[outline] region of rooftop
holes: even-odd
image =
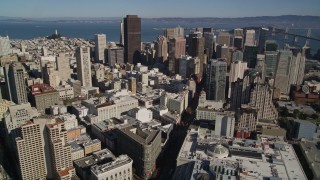
[[[177,161],[177,169],[176,174],[189,174],[185,171],[190,171],[190,166],[184,166],[190,163],[188,162],[194,162],[202,164],[205,162],[209,163],[210,170],[227,177],[230,176],[236,178],[236,177],[244,179],[262,179],[267,177],[271,178],[294,179],[307,179],[293,148],[290,144],[285,143],[283,139],[272,136],[265,136],[261,135],[258,140],[238,139],[231,139],[200,135],[196,129],[191,129],[188,133],[179,153]],[[194,165],[192,174],[195,175],[201,171],[198,166]],[[229,149],[230,153],[227,157],[226,149]],[[222,147],[218,149],[217,147]]]
[[[130,163],[132,163],[132,159],[129,156],[125,155],[120,155],[119,157],[114,160],[115,161],[110,162],[100,165],[95,165],[91,167],[91,171],[96,175],[98,175],[109,171]]]

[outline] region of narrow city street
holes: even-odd
[[[187,133],[188,127],[189,126],[178,126],[176,125],[173,130],[170,136],[168,147],[164,152],[163,151],[164,156],[159,157],[157,165],[159,168],[157,173],[157,177],[153,179],[162,180],[170,180],[174,172],[176,165],[176,160],[179,152]]]

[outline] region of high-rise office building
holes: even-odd
[[[280,50],[279,55],[279,57],[277,69],[275,76],[275,82],[274,86],[279,89],[281,93],[288,94],[290,89],[289,79],[292,60],[293,58],[292,51],[288,50]]]
[[[10,46],[10,41],[8,36],[4,37],[0,36],[0,56],[7,55],[11,53]]]
[[[124,43],[124,18],[122,17],[120,25],[120,45],[122,45],[123,47]]]
[[[226,84],[226,80],[227,64],[225,61],[221,60],[217,60],[211,59],[208,63],[207,68],[206,75],[207,73],[206,80],[206,91],[207,95],[206,96],[208,100],[224,100],[225,98]]]
[[[247,69],[247,62],[237,61],[232,63],[231,62],[231,66],[229,74],[229,83],[237,81],[238,78],[243,79],[244,75],[244,73]]]
[[[277,51],[278,49],[278,45],[276,41],[274,40],[267,40],[264,45],[265,52],[266,51]]]
[[[245,42],[245,46],[255,46],[255,30],[248,30],[246,31]]]
[[[257,108],[258,109],[258,113],[257,116],[258,120],[263,119],[272,121],[278,118],[278,112],[274,105],[272,101],[272,97],[273,93],[272,89],[268,83],[259,83],[262,81],[260,80],[259,79],[260,82],[256,83],[256,84],[251,91],[250,97],[250,101],[249,105]]]
[[[225,45],[217,45],[216,48],[216,54],[217,58],[221,58],[226,60],[227,61],[228,61],[229,53],[229,48],[228,46],[224,44]]]
[[[123,64],[124,62],[124,48],[120,47],[113,47],[115,48],[110,48],[106,50],[106,54],[108,61],[109,62],[107,62],[110,67],[112,67],[116,64]]]
[[[19,136],[19,132],[18,128],[28,120],[32,119],[33,117],[38,116],[37,110],[31,107],[30,103],[23,103],[21,104],[15,104],[8,107],[8,111],[3,114],[4,118],[5,131],[7,144],[9,144],[11,150],[14,151],[15,149],[15,138]]]
[[[132,92],[132,95],[135,95],[136,93],[137,83],[136,78],[132,77],[131,76],[128,80],[128,90]]]
[[[155,41],[156,58],[161,61],[163,62],[167,60],[168,58],[168,45],[167,38],[164,36],[159,36],[157,39],[156,43]]]
[[[232,58],[231,62],[242,61],[243,61],[243,52],[239,50],[235,50],[232,54]]]
[[[79,81],[80,79],[82,87],[83,86],[92,86],[91,71],[90,51],[90,48],[88,47],[78,47],[78,49],[76,51],[77,71],[77,75]]]
[[[200,71],[198,75],[200,77],[202,77],[204,64],[206,64],[205,60],[204,51],[204,38],[202,37],[194,37],[196,38],[192,38],[191,41],[192,46],[190,47],[189,48],[189,55],[191,55],[193,57],[198,57],[200,61]]]
[[[186,52],[186,39],[184,38],[177,37],[179,38],[173,38],[169,40],[168,47],[168,52],[170,57],[179,58],[182,56],[184,56]]]
[[[289,83],[290,85],[294,84],[295,85],[299,85],[303,83],[304,72],[305,66],[305,58],[306,57],[302,56],[301,49],[295,48],[291,49],[292,53],[293,51],[293,58],[291,63],[289,79]]]
[[[257,63],[257,55],[259,51],[258,47],[254,46],[245,46],[245,47],[243,55],[243,61],[244,61],[248,63],[248,67],[251,68],[255,68],[255,67]]]
[[[199,74],[200,70],[200,59],[197,57],[193,58],[189,56],[182,56],[180,60],[179,61],[179,75],[180,75],[184,78],[191,78],[189,77],[193,74]]]
[[[260,28],[259,31],[259,37],[258,41],[259,53],[262,54],[265,52],[265,44],[267,40],[267,35],[268,29],[264,28]]]
[[[14,63],[7,66],[6,66],[5,70],[8,75],[4,77],[6,77],[6,81],[9,93],[12,101],[18,104],[24,103],[28,102],[27,95],[27,91],[25,81],[25,70],[21,63]]]
[[[194,47],[194,44],[192,40],[194,38],[202,38],[202,32],[196,31],[192,31],[194,32],[191,32],[187,35],[186,40],[186,44],[187,44],[186,48],[189,55],[191,55],[192,52],[190,52],[194,49],[193,45]]]
[[[243,48],[243,37],[241,36],[235,36],[234,38],[234,42],[233,43],[234,47],[238,49],[238,50],[242,50]]]
[[[244,128],[251,132],[254,131],[256,131],[257,119],[257,111],[258,111],[255,107],[251,107],[247,105],[245,105],[240,108],[242,109],[238,109],[236,115],[236,123],[237,129],[242,129]]]
[[[177,38],[183,38],[184,36],[184,28],[183,28],[179,26],[175,28],[166,28],[164,32],[165,37],[170,40],[170,39]]]
[[[75,174],[75,170],[72,163],[71,152],[71,147],[67,142],[67,131],[64,122],[60,119],[56,119],[55,122],[46,124],[46,131],[47,136],[45,137],[47,142],[49,142],[49,148],[50,154],[49,154],[48,173],[48,178],[59,179],[71,179]]]
[[[278,62],[279,57],[278,59],[279,52],[277,51],[265,51],[265,57],[266,69],[265,67],[266,71],[266,76],[269,77],[274,78],[276,73]]]
[[[239,80],[244,78],[244,74],[247,68],[247,63],[241,61],[231,62],[231,66],[229,74],[229,85],[228,94],[228,98],[231,98],[232,90],[232,83],[233,83]]]
[[[72,70],[70,68],[69,56],[65,56],[67,55],[64,53],[58,53],[60,54],[56,57],[57,69],[60,81],[67,81],[70,77],[71,72],[72,74]]]
[[[41,137],[40,125],[35,123],[31,120],[29,120],[20,126],[20,137],[16,138],[17,154],[18,154],[20,174],[21,179],[25,180],[30,179],[46,179],[46,171],[44,151],[43,144]]]
[[[125,53],[124,57],[125,59],[125,63],[137,64],[140,60],[141,42],[141,19],[136,15],[127,15],[124,19],[124,45]]]
[[[214,55],[215,47],[215,39],[216,37],[214,33],[212,32],[205,32],[204,35],[205,43],[205,47],[206,53],[209,59],[214,58],[213,55]]]
[[[265,58],[265,54],[258,54],[257,57],[257,64],[255,68],[255,71],[256,69],[259,73],[260,75],[261,73],[261,79],[263,83],[265,81],[266,73],[266,69]]]
[[[244,105],[252,109],[256,109],[257,113],[256,117],[259,121],[261,119],[265,120],[269,120],[271,121],[278,118],[278,112],[274,105],[272,101],[272,97],[273,93],[272,88],[262,77],[261,73],[256,70],[246,70],[243,80],[239,79],[235,82],[232,83],[231,103],[230,108],[232,110],[237,110]],[[246,116],[241,118],[250,118],[251,114],[247,114]],[[251,119],[254,121],[251,123],[255,122],[255,119]],[[251,124],[253,126],[255,124]]]
[[[243,37],[244,35],[243,31],[244,33],[243,29],[239,28],[235,28],[237,29],[234,29],[234,36],[238,36]]]
[[[104,52],[105,54],[106,44],[106,35],[104,34],[96,34],[95,37],[95,49],[94,47],[95,55],[95,60],[97,63],[101,63],[105,64],[106,63],[105,60],[105,56]]]
[[[218,36],[218,44],[222,45],[226,44],[225,45],[229,47],[230,46],[231,36],[228,32],[220,32]]]

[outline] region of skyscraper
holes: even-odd
[[[209,60],[206,73],[207,73],[206,81],[207,79],[206,86],[206,91],[207,95],[206,96],[208,100],[224,100],[225,98],[226,84],[226,80],[227,64],[225,61],[221,60],[216,60],[213,59]]]
[[[97,63],[101,63],[105,64],[106,63],[105,60],[105,54],[104,54],[106,47],[106,35],[104,34],[96,34],[95,37],[95,49],[94,47],[95,53],[95,60]]]
[[[47,132],[46,141],[49,142],[50,160],[50,166],[49,170],[48,175],[49,178],[58,179],[71,179],[71,177],[75,175],[75,170],[72,163],[71,152],[71,147],[67,142],[67,131],[65,125],[63,121],[59,119],[56,119],[54,123],[46,124],[46,128]]]
[[[59,75],[60,81],[67,81],[70,77],[70,73],[71,75],[72,71],[70,68],[69,57],[64,53],[59,53],[59,55],[56,59],[57,66],[57,70]]]
[[[200,61],[200,68],[199,77],[202,77],[204,63],[207,63],[205,62],[204,51],[204,38],[202,37],[195,37],[191,39],[191,43],[192,45],[193,46],[189,47],[189,55],[191,55],[193,57],[198,57]]]
[[[243,29],[239,28],[235,28],[237,29],[234,29],[234,36],[238,36],[243,37],[244,33],[243,34]]]
[[[124,18],[122,17],[120,25],[120,45],[122,45],[123,47],[124,43]]]
[[[128,90],[132,92],[132,95],[135,95],[136,94],[136,90],[137,84],[136,78],[132,77],[131,76],[128,80]]]
[[[27,91],[25,81],[25,70],[21,63],[12,63],[14,64],[10,64],[9,68],[5,70],[8,70],[8,79],[6,79],[8,90],[11,95],[11,100],[16,103],[19,104],[28,102],[27,95]]]
[[[123,64],[124,62],[124,48],[120,47],[113,47],[115,48],[110,48],[106,50],[107,54],[106,52],[108,59],[108,64],[111,68],[112,67],[116,64]]]
[[[178,73],[179,61],[178,59],[185,55],[186,53],[186,40],[185,38],[177,37],[169,40],[168,47],[168,54],[169,54],[168,58],[169,68],[168,66],[169,72],[172,75]]]
[[[272,40],[267,40],[264,45],[265,52],[266,51],[277,51],[278,49],[278,45],[276,41]]]
[[[218,44],[223,45],[225,44],[226,46],[230,46],[230,42],[231,38],[230,34],[227,32],[220,32],[218,36]]]
[[[8,36],[4,37],[0,36],[0,56],[5,55],[11,54],[10,53],[10,41]]]
[[[91,71],[90,51],[90,49],[89,47],[85,47],[81,46],[83,47],[79,47],[76,51],[77,70],[77,76],[79,81],[80,79],[82,87],[83,86],[92,86]]]
[[[243,37],[241,36],[235,36],[234,39],[234,47],[235,47],[240,50],[244,49],[243,48]]]
[[[269,77],[274,78],[276,73],[278,62],[279,57],[278,59],[279,52],[277,51],[265,51],[265,55],[266,71],[266,76]]]
[[[248,67],[251,68],[255,68],[255,67],[257,63],[257,56],[259,49],[258,51],[258,47],[254,46],[245,46],[243,57],[243,61],[247,62],[248,63]]]
[[[125,63],[137,64],[140,60],[141,42],[141,19],[136,15],[127,15],[124,19],[124,42],[125,54],[124,59],[125,57]]]
[[[257,57],[257,64],[255,68],[259,73],[260,75],[261,73],[261,79],[263,83],[265,80],[266,74],[265,70],[266,68],[265,59],[265,55],[263,54],[258,54]]]
[[[20,132],[21,136],[16,139],[16,143],[19,162],[20,175],[21,179],[46,179],[46,171],[44,151],[43,145],[41,137],[40,125],[34,123],[30,120],[24,123],[20,128]]]
[[[293,53],[293,58],[291,64],[290,72],[289,79],[290,77],[289,83],[290,85],[294,84],[295,85],[299,85],[303,83],[304,72],[305,66],[305,58],[306,57],[302,56],[301,49],[296,48],[292,48],[291,50]]]
[[[259,31],[259,39],[258,41],[259,53],[261,53],[261,54],[265,52],[265,44],[266,42],[268,29],[262,28],[260,28]]]
[[[213,56],[215,49],[215,38],[216,38],[214,34],[215,33],[210,32],[206,32],[204,33],[205,45],[205,49],[209,59],[214,58]]]
[[[275,77],[275,84],[274,86],[279,89],[281,93],[288,94],[290,89],[289,80],[291,66],[292,56],[292,52],[289,50],[281,50],[279,54],[279,57],[277,69]]]
[[[179,38],[173,38],[169,40],[168,48],[169,56],[176,58],[180,58],[181,56],[185,55],[186,49],[186,39],[184,38],[177,37]]]
[[[255,30],[247,30],[246,33],[245,42],[245,46],[254,46],[255,44]]]
[[[163,62],[167,60],[168,58],[168,45],[167,38],[164,36],[159,36],[157,39],[156,43],[155,41],[156,58],[161,61]]]
[[[179,38],[183,38],[184,36],[184,28],[183,28],[179,26],[175,28],[166,28],[164,32],[165,37],[168,39]]]
[[[231,83],[235,82],[239,79],[243,79],[244,77],[244,72],[246,71],[247,67],[247,63],[245,62],[240,61],[236,61],[231,63],[231,67],[229,75],[229,85],[228,96],[230,99],[231,95]]]

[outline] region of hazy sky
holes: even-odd
[[[320,0],[0,0],[0,16],[23,17],[119,17],[128,14],[136,14],[142,17],[237,17],[260,16],[294,15],[313,15],[320,16]]]

